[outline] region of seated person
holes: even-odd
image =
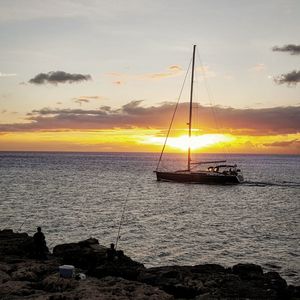
[[[107,258],[107,259],[111,261],[115,259],[117,257],[117,253],[114,247],[114,244],[112,243],[111,242],[110,247],[111,248],[107,249],[107,254],[106,252]]]

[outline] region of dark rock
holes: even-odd
[[[111,276],[120,277],[130,280],[136,280],[138,276],[140,273],[144,268],[143,264],[137,262],[133,260],[126,256],[124,256],[116,259],[112,261],[107,261],[107,259],[104,263],[100,264],[95,268],[91,268],[88,272],[89,275],[94,276],[98,278],[102,278],[107,276]]]
[[[288,288],[287,288],[290,299],[300,299],[300,286],[297,286],[289,285]]]
[[[25,281],[36,281],[38,280],[38,276],[33,272],[29,270],[23,269],[19,270],[18,270],[12,273],[11,276],[12,280]]]
[[[92,245],[99,245],[99,241],[97,239],[93,238],[89,238],[89,239],[78,242],[78,243],[81,248],[84,247],[88,247]]]
[[[286,281],[276,272],[269,272],[265,274],[264,273],[264,277],[267,281],[269,288],[270,288],[275,291],[280,298],[284,298],[288,299],[289,293],[288,289],[286,288],[288,287]]]
[[[44,291],[51,292],[63,292],[74,289],[79,285],[79,281],[75,280],[74,278],[70,278],[66,279],[67,278],[61,278],[58,273],[49,276],[45,278],[42,282],[42,288]]]
[[[138,277],[139,281],[158,287],[176,298],[187,299],[191,298],[198,299],[288,299],[292,299],[292,295],[296,295],[296,289],[288,289],[285,280],[280,277],[278,273],[274,272],[263,274],[262,270],[260,266],[249,264],[241,264],[233,267],[233,272],[218,265],[200,265],[188,267],[184,267],[176,266],[151,268],[143,270]]]
[[[5,272],[0,270],[0,284],[5,282],[11,280],[11,277]]]
[[[261,278],[263,275],[263,271],[261,267],[261,266],[254,264],[237,264],[232,267],[232,273],[237,275],[241,277],[243,279],[254,279]]]
[[[205,264],[201,265],[196,265],[190,268],[193,273],[199,273],[203,274],[208,273],[208,274],[217,273],[225,273],[226,271],[226,269],[224,267],[217,264]]]
[[[8,281],[0,285],[0,299],[4,299],[4,298],[8,299],[12,299],[14,295],[15,296],[25,296],[36,293],[35,292],[35,291],[31,289],[31,287],[30,282],[22,281]]]
[[[8,229],[0,231],[0,258],[8,255],[12,256],[13,255],[23,257],[32,257],[34,254],[35,247],[34,242],[32,237],[28,236],[28,234],[26,233],[15,233],[11,230]]]
[[[61,257],[64,264],[70,264],[80,268],[88,270],[94,268],[98,265],[105,263],[106,259],[106,248],[98,244],[98,241],[95,239],[87,239],[89,240],[82,241],[78,243],[71,243],[59,245],[54,247],[53,251],[53,255],[57,257]]]
[[[264,285],[263,281],[247,280],[241,279],[238,275],[230,274],[226,274],[220,281],[217,287],[210,290],[210,293],[215,296],[222,299],[234,298],[235,299],[276,299],[276,292]]]
[[[117,259],[107,260],[107,248],[99,245],[98,240],[92,238],[76,243],[59,245],[54,248],[55,257],[50,257],[46,262],[29,258],[31,251],[29,246],[31,239],[27,234],[14,233],[10,230],[0,231],[0,299],[7,299],[11,300],[28,299],[76,300],[81,299],[148,299],[152,300],[179,299],[209,300],[224,299],[246,299],[293,300],[300,299],[300,287],[288,286],[285,280],[276,272],[269,272],[264,274],[260,266],[252,264],[239,264],[227,269],[219,265],[213,264],[190,266],[171,266],[151,268],[147,269],[141,264],[128,257],[121,251],[117,251]],[[88,275],[86,280],[80,280],[60,278],[58,272],[58,267],[62,264],[71,264],[77,267],[77,272],[84,272]]]
[[[168,266],[164,267],[159,267],[146,269],[141,272],[138,277],[138,280],[147,284],[151,285],[156,286],[177,298],[193,298],[201,293],[204,287],[203,283],[197,274],[193,274],[192,267],[178,266]]]
[[[47,260],[46,262],[43,262],[39,260],[29,259],[25,260],[21,262],[15,263],[11,269],[10,273],[11,277],[15,280],[24,281],[29,281],[34,282],[38,281],[52,273],[58,273],[58,268],[60,264],[58,260],[54,259]]]
[[[117,276],[132,280],[137,278],[140,270],[144,268],[143,264],[134,261],[123,253],[117,252],[119,254],[116,260],[110,261],[107,258],[107,248],[100,245],[96,239],[90,239],[76,243],[72,243],[59,245],[53,248],[53,254],[58,257],[62,257],[64,264],[70,264],[87,271],[89,275],[101,278],[108,276]]]
[[[68,300],[88,299],[91,300],[95,299],[106,300],[118,300],[116,299],[125,300],[133,299],[158,300],[172,300],[173,297],[164,292],[157,288],[143,284],[138,282],[130,281],[121,278],[111,277],[106,277],[101,280],[94,278],[89,278],[86,280],[77,282],[77,285],[72,288],[67,289],[63,292],[59,292],[48,294],[47,299],[44,295],[34,299]],[[55,281],[53,281],[53,286],[55,285]]]

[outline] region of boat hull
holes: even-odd
[[[160,181],[166,181],[175,182],[188,183],[211,184],[238,184],[242,182],[243,182],[243,176],[239,174],[237,175],[225,175],[220,173],[192,172],[164,172],[156,171],[157,180]]]

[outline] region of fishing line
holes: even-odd
[[[24,222],[23,220],[23,222],[17,230],[17,232],[19,232],[27,220],[27,219],[26,217]]]
[[[118,230],[115,246],[116,251],[117,249],[118,242],[120,239],[120,233],[122,225],[122,224],[125,214],[127,204],[130,192],[131,192],[133,184],[133,182],[132,182],[129,188],[126,196],[124,202],[121,216],[118,228]]]

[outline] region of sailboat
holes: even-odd
[[[244,180],[241,170],[237,166],[236,164],[226,164],[226,160],[196,162],[192,162],[191,155],[191,145],[188,146],[187,157],[187,169],[183,170],[173,171],[160,171],[159,167],[162,156],[166,143],[165,143],[160,156],[159,162],[155,171],[157,179],[157,181],[165,181],[187,183],[212,184],[238,184],[243,182]],[[195,65],[195,59],[196,45],[193,45],[193,51],[192,64],[191,83],[190,94],[189,109],[188,134],[190,141],[192,134],[192,120],[193,90],[194,81]],[[196,170],[191,166],[193,165],[202,168]],[[202,166],[206,166],[205,168]]]

